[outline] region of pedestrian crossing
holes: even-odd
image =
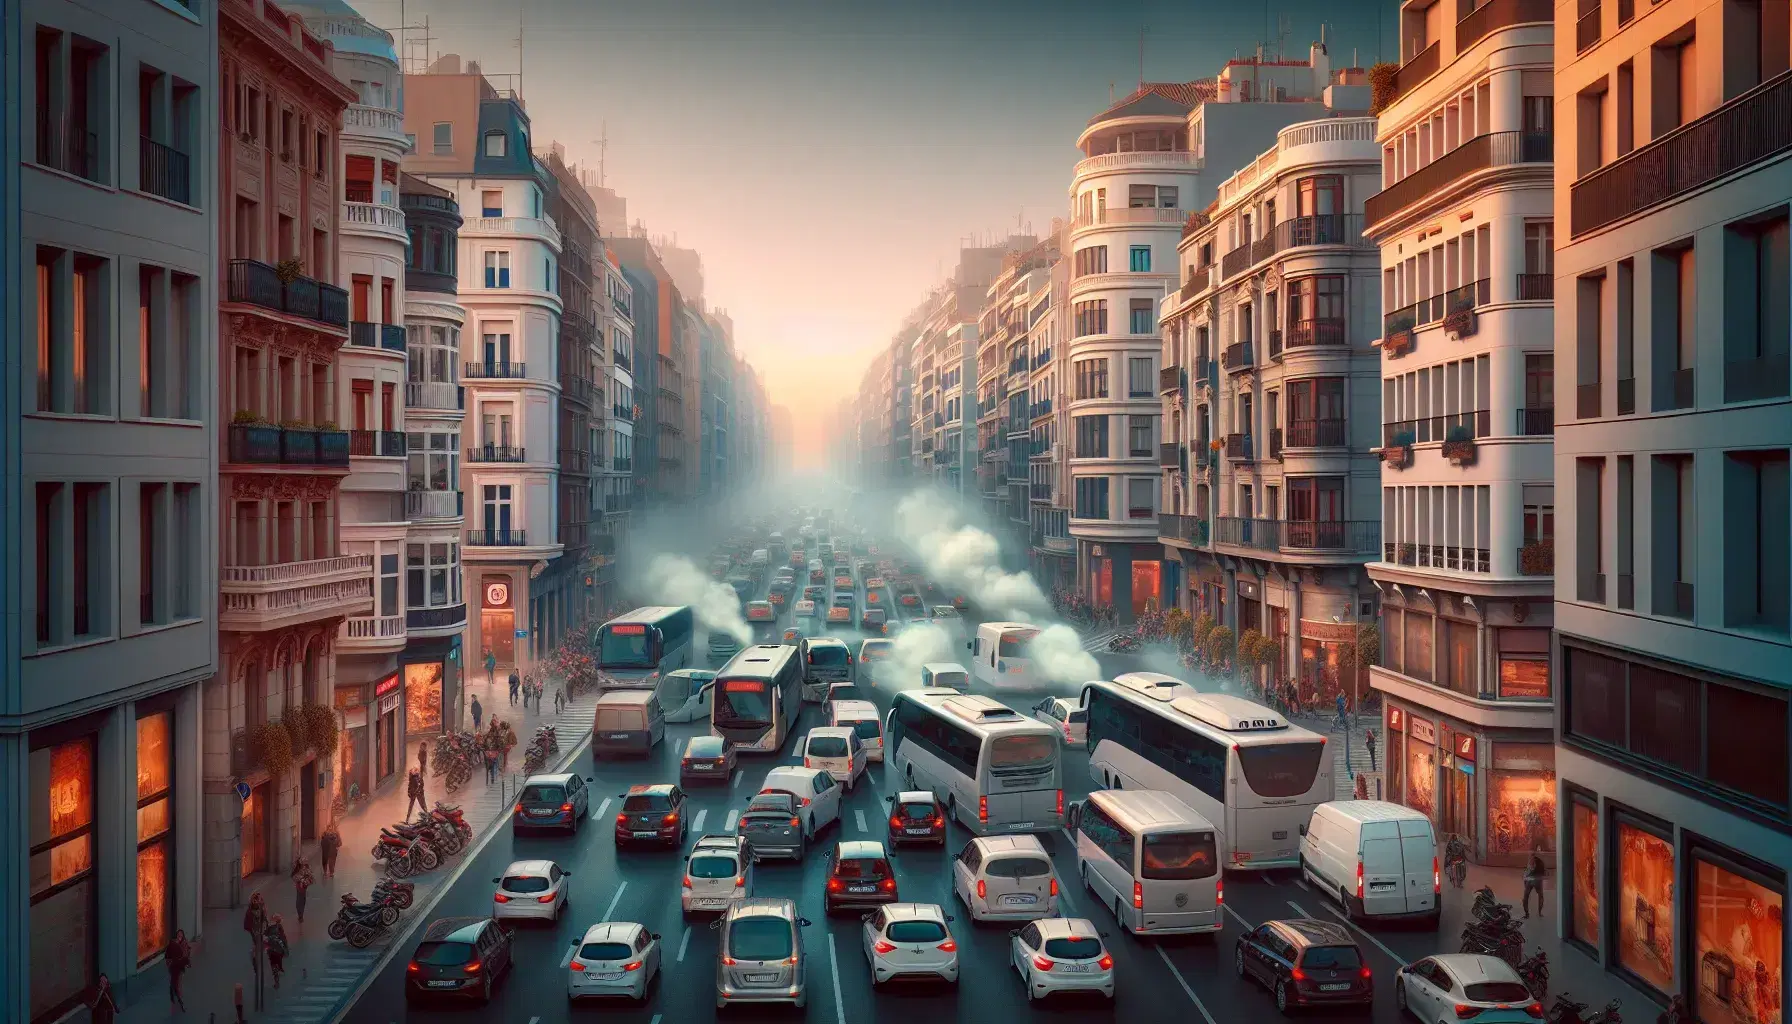
[[[351,996],[382,954],[385,942],[363,950],[345,947],[334,950],[318,971],[308,970],[297,976],[289,972],[282,980],[282,988],[296,988],[295,995],[279,1002],[271,1014],[263,1018],[271,1024],[314,1024],[332,1018],[339,1005]],[[274,994],[271,988],[267,990],[270,1004]]]

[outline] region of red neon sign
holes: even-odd
[[[619,624],[610,627],[610,633],[617,635],[644,635],[646,631],[646,626],[638,624]]]
[[[396,672],[382,679],[376,686],[375,694],[376,698],[385,696],[398,688],[401,682],[400,677]]]
[[[740,692],[765,693],[766,685],[763,681],[743,680],[730,680],[723,683],[723,689],[727,692]]]

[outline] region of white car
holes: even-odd
[[[598,997],[622,997],[644,1002],[661,966],[660,934],[649,932],[642,924],[630,922],[601,922],[588,928],[568,964],[568,1001]]]
[[[781,766],[770,770],[758,792],[783,792],[793,796],[798,804],[797,812],[802,821],[803,834],[811,840],[825,826],[839,820],[843,795],[843,785],[828,772],[820,769],[792,766]]]
[[[686,860],[681,893],[681,909],[684,914],[701,911],[725,912],[729,907],[749,897],[751,886],[751,860],[744,837],[737,835],[704,835],[697,840]]]
[[[1053,917],[1057,912],[1059,889],[1048,854],[1037,837],[1030,835],[980,837],[971,839],[952,863],[954,894],[969,911],[973,921],[1027,921]]]
[[[1066,747],[1080,748],[1087,745],[1087,713],[1076,701],[1062,697],[1048,697],[1032,707],[1031,713],[1033,717],[1057,728]]]
[[[813,729],[806,736],[801,747],[804,766],[825,770],[850,793],[868,768],[868,755],[855,730],[850,727],[827,726]],[[830,708],[838,705],[831,701]]]
[[[554,862],[547,860],[525,860],[511,863],[502,876],[492,879],[497,888],[494,894],[492,917],[499,920],[541,920],[557,922],[568,901],[571,875]]]
[[[1106,949],[1094,924],[1086,919],[1047,918],[1027,924],[1012,934],[1010,961],[1023,978],[1029,1002],[1066,991],[1097,991],[1111,1001],[1115,990],[1113,959]]]
[[[884,759],[882,725],[876,705],[868,701],[836,700],[828,703],[829,725],[852,729],[858,737],[869,761],[881,763]]]
[[[897,903],[880,907],[865,915],[862,930],[862,942],[872,974],[872,987],[897,978],[929,978],[956,984],[959,979],[958,947],[947,926],[953,919],[935,904]]]
[[[1403,1012],[1421,1020],[1473,1018],[1479,1024],[1534,1024],[1539,1016],[1529,1009],[1537,1002],[1512,966],[1497,957],[1477,954],[1439,954],[1400,968],[1395,981],[1395,1004]]]

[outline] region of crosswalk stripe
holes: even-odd
[[[700,809],[695,818],[693,824],[693,830],[701,834],[706,819],[707,809]]]
[[[724,830],[726,832],[731,832],[735,831],[738,814],[738,810],[730,810],[727,815]]]
[[[858,832],[869,832],[863,810],[855,810],[855,819]]]

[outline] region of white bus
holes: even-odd
[[[636,609],[612,619],[600,626],[594,643],[599,671],[620,683],[633,685],[650,684],[659,676],[692,666],[695,621],[689,606],[650,606]]]
[[[1010,689],[1032,689],[1038,685],[1027,646],[1040,631],[1038,627],[1022,622],[986,622],[979,625],[974,638],[965,645],[971,652],[971,671],[975,679],[993,688]]]
[[[1053,831],[1063,826],[1065,812],[1060,749],[1056,730],[986,696],[968,696],[945,690],[899,691],[887,716],[884,742],[886,762],[905,788],[930,790],[946,803],[950,815],[979,835]]]
[[[711,689],[711,734],[721,737],[741,752],[778,753],[794,728],[801,711],[802,665],[795,646],[765,644],[748,647],[735,656],[717,674]]]
[[[1114,912],[1117,922],[1133,934],[1215,933],[1223,928],[1223,882],[1216,829],[1206,818],[1166,792],[1105,790],[1092,792],[1087,801],[1071,807],[1079,874],[1086,887]]]
[[[1094,681],[1083,687],[1091,777],[1103,788],[1165,791],[1215,824],[1221,833],[1227,870],[1260,870],[1298,866],[1300,838],[1315,807],[1334,797],[1332,762],[1324,736],[1288,724],[1276,711],[1239,697],[1187,692],[1187,688],[1123,676],[1120,681]]]

